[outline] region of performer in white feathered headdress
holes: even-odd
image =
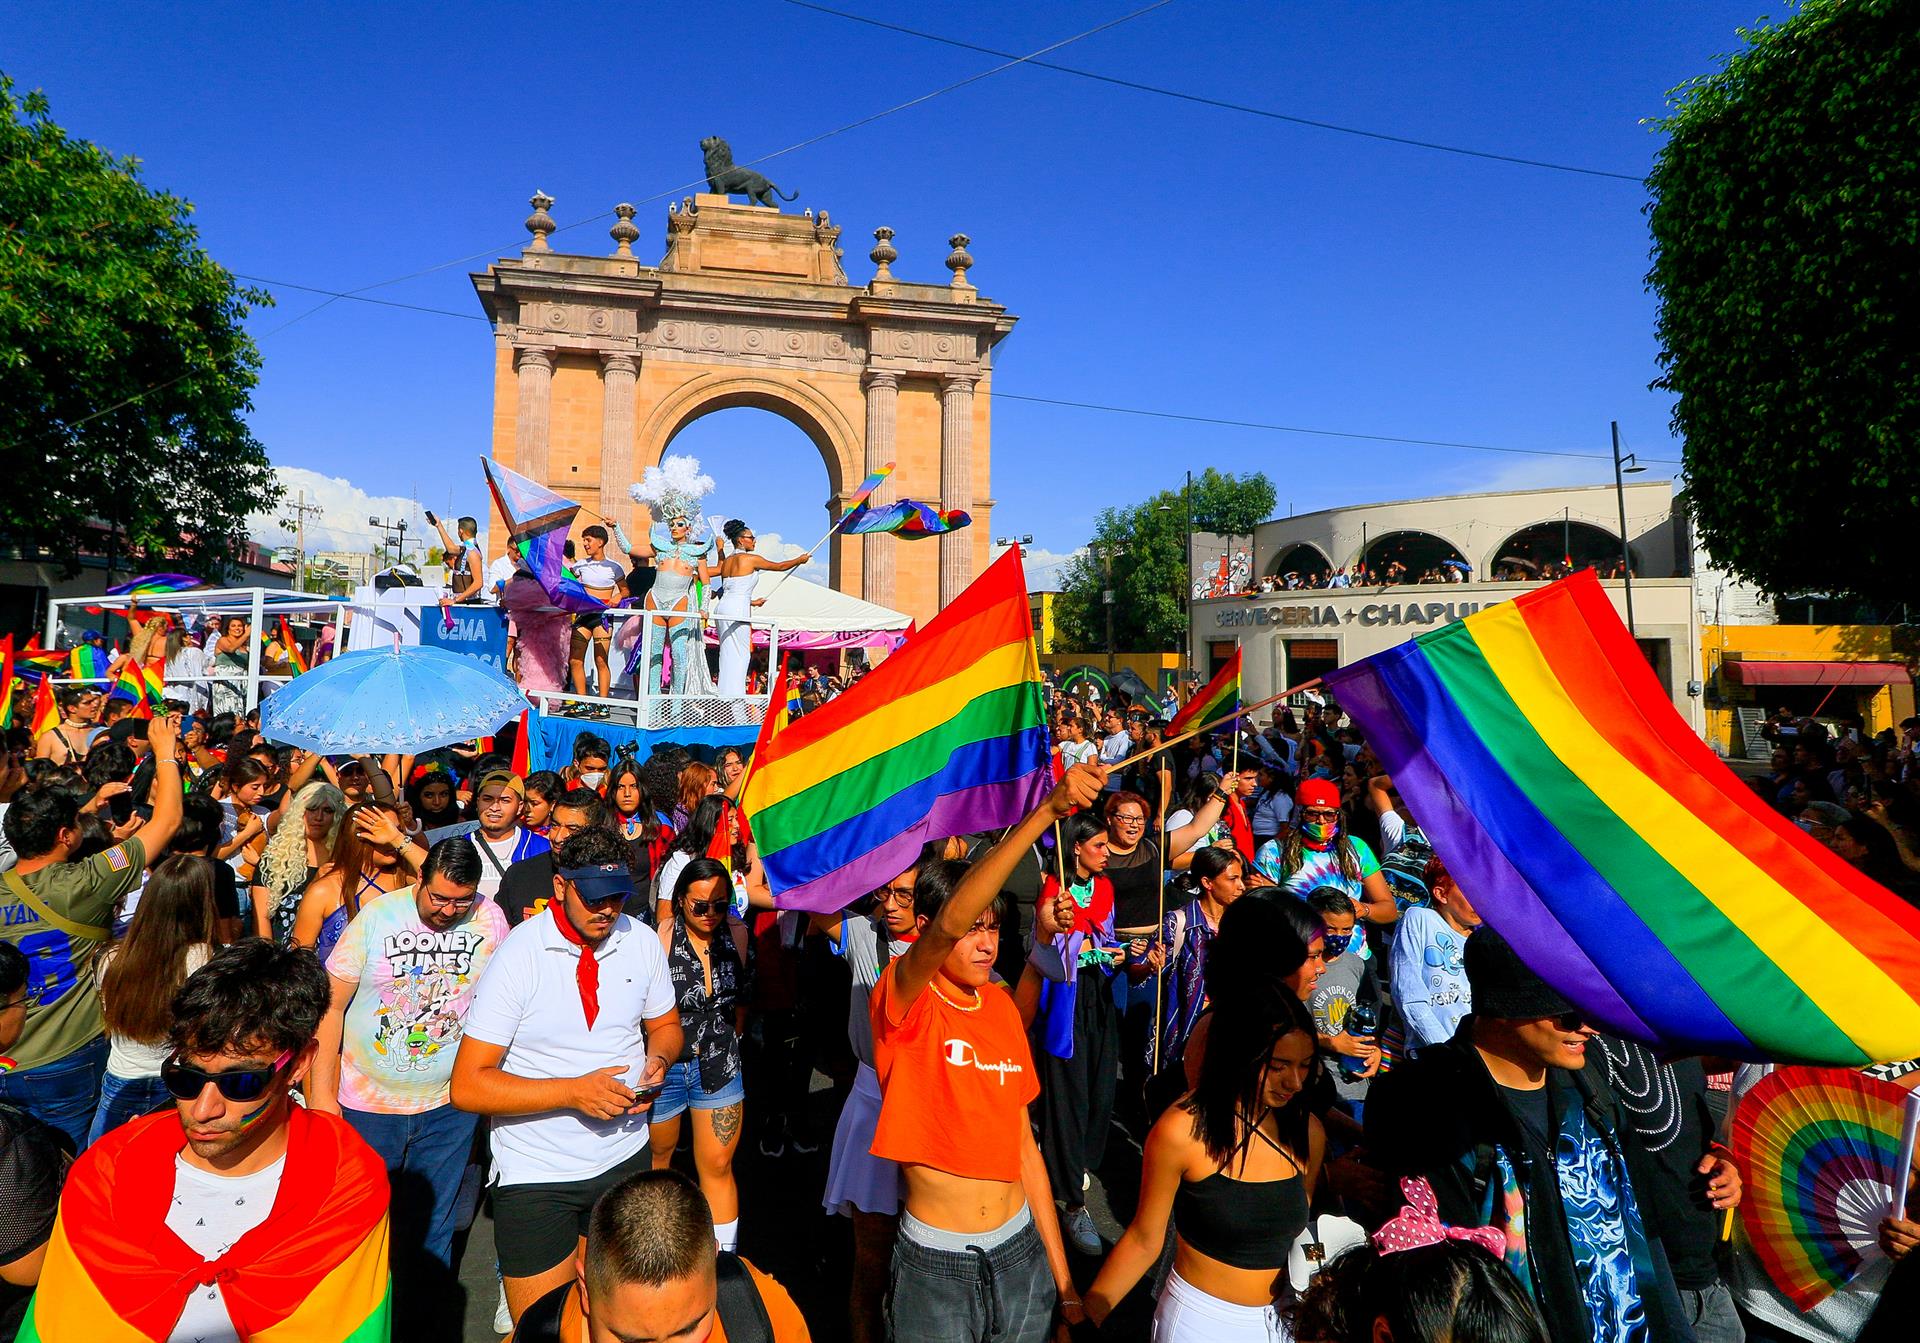
[[[665,614],[652,618],[655,626],[643,689],[648,693],[713,694],[702,642],[697,639],[701,624],[693,594],[694,583],[711,581],[717,571],[708,561],[714,540],[704,532],[699,514],[700,500],[715,489],[713,478],[701,472],[697,458],[673,454],[645,471],[641,480],[630,487],[632,498],[647,505],[654,519],[649,531],[649,549],[635,554],[652,557],[657,576],[644,604],[652,611],[692,613],[675,619]],[[663,682],[662,653],[671,652],[670,668]]]

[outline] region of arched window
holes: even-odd
[[[1470,571],[1464,556],[1451,543],[1436,535],[1424,531],[1405,530],[1386,533],[1367,542],[1361,563],[1371,583],[1427,583],[1455,581],[1449,575],[1456,573],[1466,576]]]
[[[1521,581],[1545,579],[1595,566],[1605,578],[1617,575],[1621,559],[1621,547],[1618,535],[1591,524],[1566,518],[1535,523],[1512,534],[1490,555],[1487,578]],[[1635,571],[1640,571],[1637,554],[1633,560]]]
[[[1267,569],[1267,575],[1286,581],[1291,574],[1294,581],[1287,585],[1308,588],[1323,587],[1333,565],[1317,546],[1303,542],[1293,544],[1279,553]]]

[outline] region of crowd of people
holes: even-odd
[[[102,725],[99,695],[67,688],[60,722],[37,741],[14,729],[0,783],[0,1334],[30,1310],[42,1340],[85,1332],[77,1283],[158,1283],[141,1307],[150,1338],[243,1339],[307,1300],[341,1320],[364,1309],[397,1339],[457,1338],[463,1258],[481,1206],[491,1209],[496,1332],[524,1339],[1035,1340],[1068,1337],[1497,1343],[1840,1338],[1888,1323],[1920,1224],[1888,1216],[1878,1234],[1898,1265],[1879,1316],[1872,1296],[1799,1313],[1721,1228],[1743,1185],[1725,1144],[1726,1113],[1756,1074],[1719,1060],[1670,1060],[1597,1032],[1488,926],[1355,724],[1327,700],[1280,707],[1264,725],[1172,743],[1158,706],[1050,692],[1062,777],[1043,806],[1004,832],[933,837],[915,863],[831,914],[776,909],[739,796],[749,763],[742,750],[634,749],[582,732],[561,769],[516,773],[502,750],[323,758],[263,740],[255,717],[195,701]],[[1918,719],[1889,742],[1778,715],[1781,754],[1759,788],[1836,852],[1899,891],[1912,890]],[[832,1238],[769,1221],[770,1188],[808,1181]],[[845,1276],[821,1283],[795,1242],[836,1238]],[[390,1303],[348,1291],[377,1257],[392,1275]],[[740,1257],[744,1239],[783,1279]]]

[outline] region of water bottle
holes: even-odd
[[[1344,1031],[1357,1039],[1371,1039],[1377,1032],[1377,1012],[1371,1003],[1354,1002],[1349,1008],[1344,1021]],[[1366,1063],[1360,1059],[1343,1056],[1340,1061],[1343,1069],[1350,1077],[1357,1077],[1366,1070]]]

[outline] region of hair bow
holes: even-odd
[[[1448,1239],[1464,1240],[1477,1245],[1497,1257],[1503,1257],[1506,1246],[1506,1232],[1498,1226],[1456,1227],[1446,1225],[1438,1217],[1436,1196],[1425,1177],[1404,1177],[1399,1183],[1407,1205],[1371,1236],[1382,1253],[1391,1253],[1440,1243]]]

